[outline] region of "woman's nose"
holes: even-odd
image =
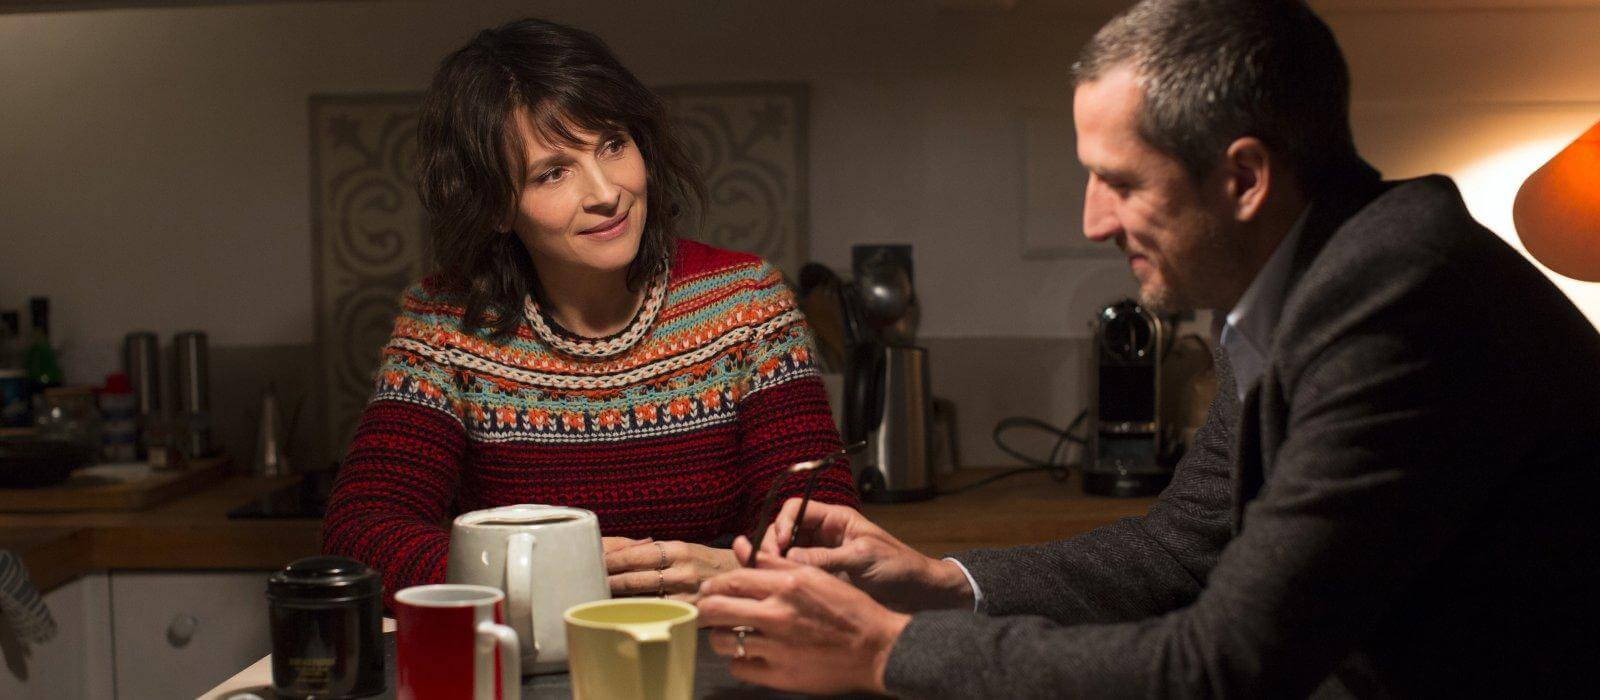
[[[616,207],[620,199],[620,189],[602,166],[596,165],[588,169],[586,198],[584,204],[586,208],[608,210]]]

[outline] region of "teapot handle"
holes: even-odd
[[[517,633],[521,648],[532,652],[529,656],[537,656],[539,647],[535,634],[533,594],[532,587],[532,558],[537,539],[530,533],[520,532],[512,535],[507,539],[506,564],[505,569],[506,575],[507,615],[511,626]]]

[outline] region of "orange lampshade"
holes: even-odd
[[[1519,189],[1513,205],[1513,220],[1520,239],[1533,257],[1557,273],[1575,279],[1593,282],[1600,281],[1600,123],[1597,123],[1530,176]]]

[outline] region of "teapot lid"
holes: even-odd
[[[271,575],[268,581],[267,596],[272,599],[334,602],[376,596],[382,593],[381,577],[369,567],[356,560],[339,556],[323,555],[299,559]]]

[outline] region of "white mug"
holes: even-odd
[[[597,517],[592,512],[577,508],[541,505],[515,505],[463,513],[453,521],[446,578],[449,582],[491,586],[505,591],[508,623],[518,633],[524,673],[564,672],[568,657],[563,612],[576,604],[610,598]]]

